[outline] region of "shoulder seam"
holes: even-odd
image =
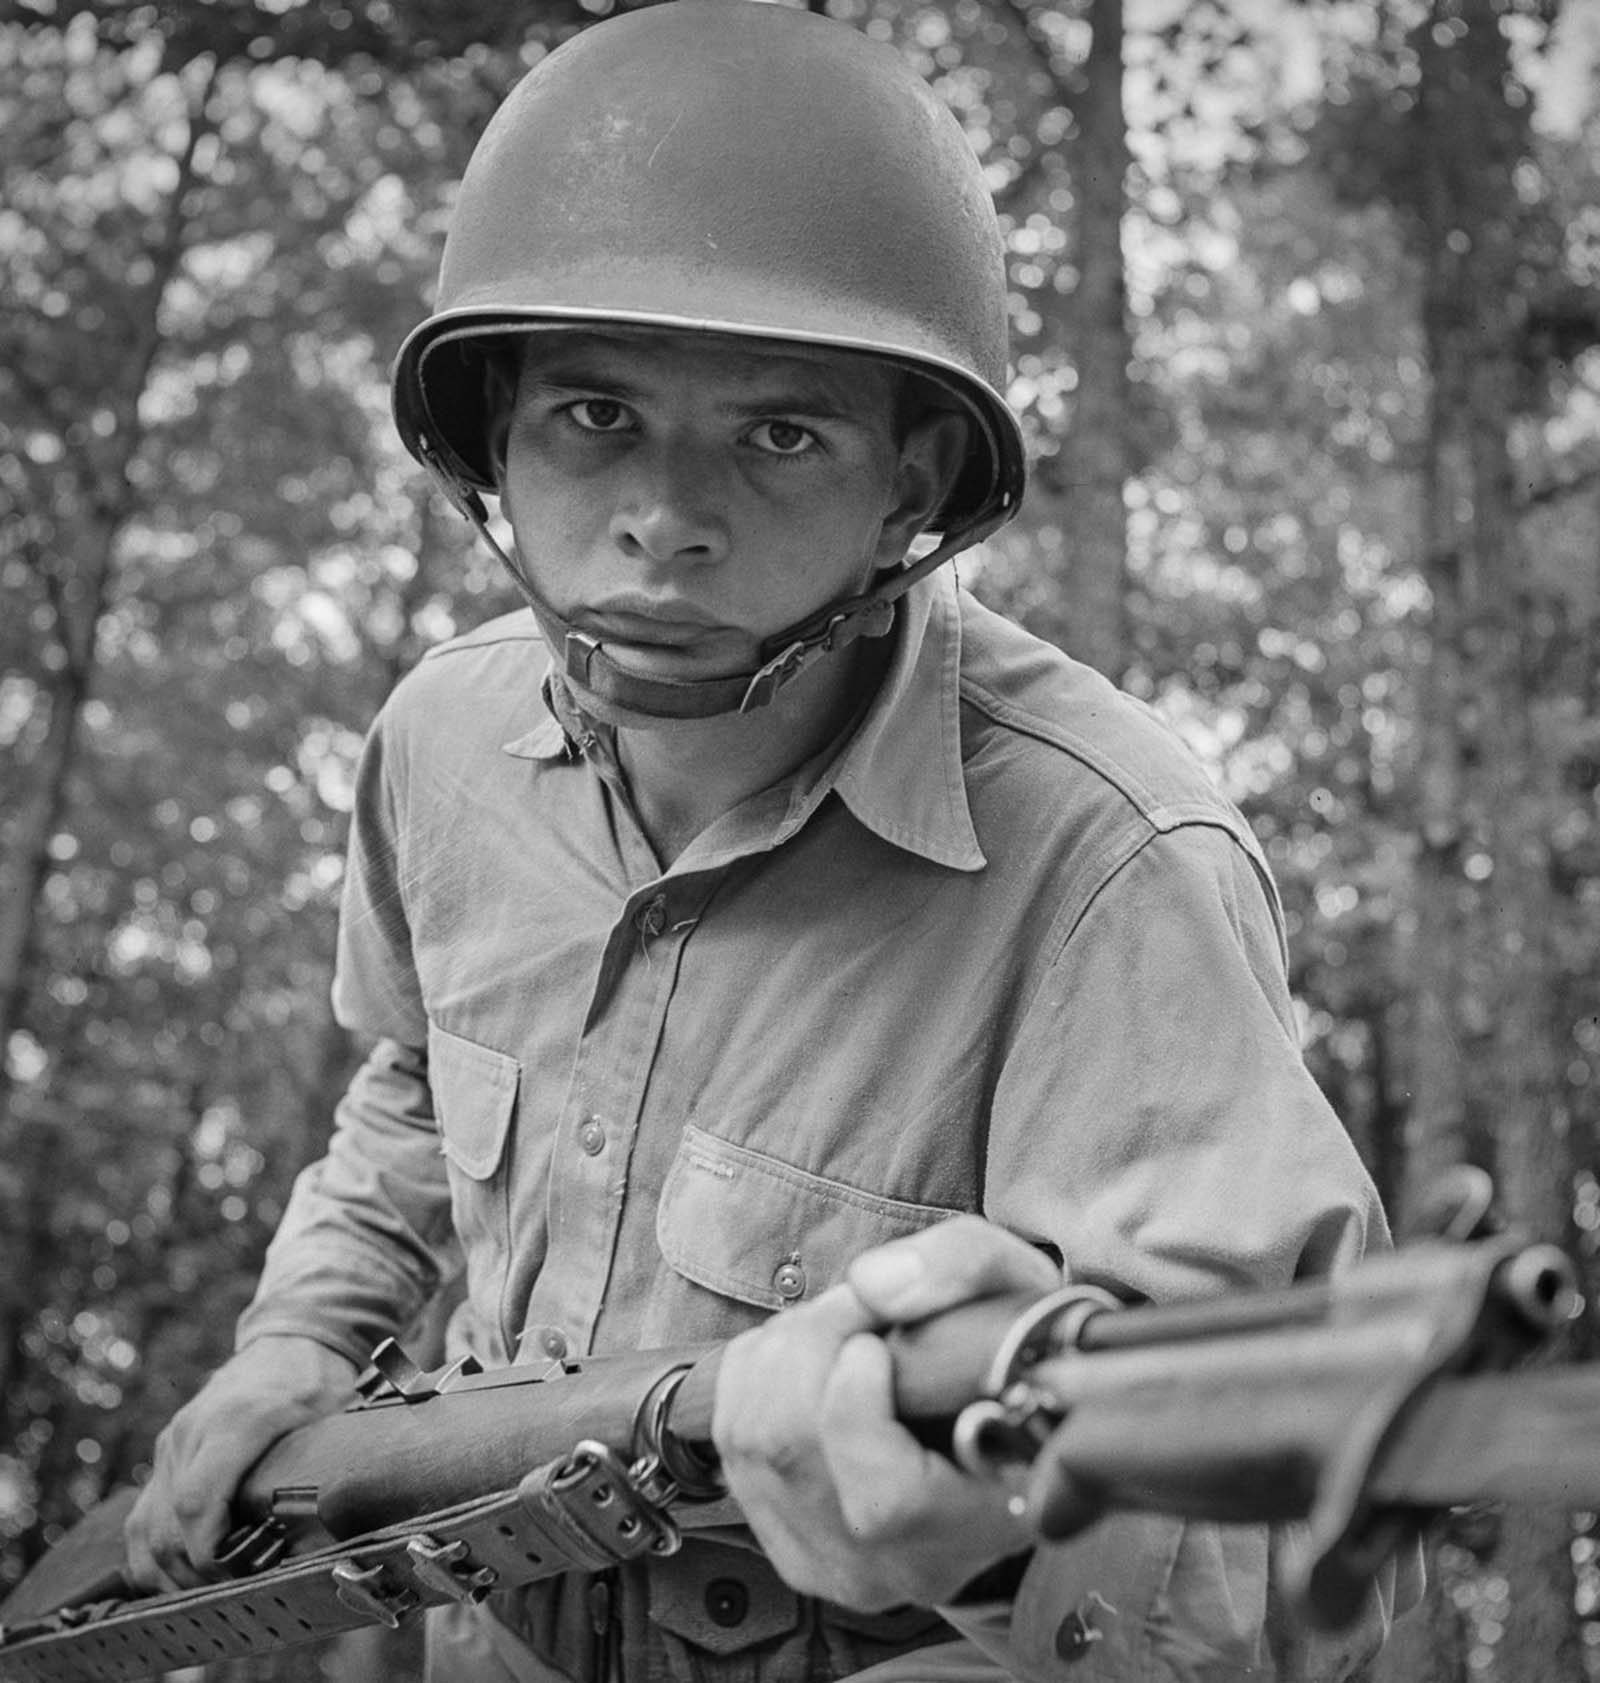
[[[1117,792],[1155,833],[1169,831],[1190,823],[1210,823],[1237,834],[1243,821],[1220,793],[1208,787],[1202,797],[1175,802],[1160,800],[1155,791],[1133,776],[1125,765],[1099,752],[1082,736],[1007,702],[964,675],[960,681],[961,697],[996,724],[1052,747],[1078,761]],[[1196,777],[1203,778],[1203,769],[1195,765]]]

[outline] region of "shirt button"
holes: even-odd
[[[539,1339],[540,1350],[552,1360],[562,1360],[568,1353],[568,1340],[560,1330],[552,1327],[544,1330]]]
[[[773,1285],[779,1296],[786,1301],[793,1301],[803,1296],[806,1289],[806,1276],[798,1256],[792,1256],[777,1268],[773,1276]]]
[[[1090,1629],[1080,1613],[1075,1611],[1066,1616],[1057,1628],[1054,1644],[1057,1656],[1064,1661],[1070,1662],[1082,1657],[1090,1645],[1092,1639]]]
[[[1084,1601],[1061,1621],[1055,1633],[1054,1646],[1057,1657],[1068,1664],[1083,1657],[1092,1645],[1104,1639],[1105,1634],[1098,1622],[1100,1615],[1107,1613],[1115,1614],[1115,1610],[1099,1593],[1091,1591]]]
[[[583,1124],[579,1132],[579,1140],[583,1152],[591,1156],[597,1155],[604,1150],[606,1142],[605,1128],[597,1118],[591,1116]]]
[[[743,1621],[749,1609],[749,1591],[744,1583],[734,1578],[716,1578],[707,1583],[704,1595],[705,1608],[712,1622],[723,1628],[734,1628]]]
[[[647,939],[653,939],[659,936],[666,927],[667,907],[665,895],[658,895],[639,910],[636,916],[637,925],[642,935]]]

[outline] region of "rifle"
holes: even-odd
[[[1442,1510],[1483,1499],[1600,1507],[1600,1363],[1514,1374],[1505,1370],[1546,1346],[1579,1309],[1575,1268],[1559,1249],[1505,1235],[1427,1239],[1326,1280],[1178,1305],[1125,1307],[1097,1288],[1071,1285],[1035,1301],[993,1298],[891,1333],[898,1416],[973,1472],[1005,1481],[1042,1539],[1072,1535],[1114,1507],[1230,1522],[1306,1522],[1284,1586],[1309,1621],[1333,1629],[1353,1619],[1383,1562]],[[177,1593],[136,1596],[122,1577],[121,1526],[134,1492],[110,1496],[48,1553],[0,1607],[0,1679],[118,1679],[309,1641],[372,1622],[397,1625],[423,1607],[677,1549],[683,1530],[735,1522],[709,1443],[719,1349],[703,1346],[478,1372],[469,1360],[424,1373],[391,1341],[379,1349],[350,1409],[286,1435],[251,1470],[238,1493],[220,1581]]]

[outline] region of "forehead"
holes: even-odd
[[[713,398],[717,396],[803,403],[847,415],[890,415],[903,379],[897,369],[877,357],[842,350],[690,331],[597,331],[585,330],[543,330],[523,335],[519,351],[519,374],[537,379],[585,377],[632,390],[642,381],[678,387]]]

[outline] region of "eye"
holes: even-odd
[[[748,435],[760,450],[773,455],[795,457],[809,453],[817,444],[816,435],[800,424],[781,419],[759,422]]]
[[[578,400],[566,406],[565,412],[582,431],[593,433],[611,433],[623,430],[630,424],[632,416],[626,406],[618,400],[607,398],[588,398]]]

